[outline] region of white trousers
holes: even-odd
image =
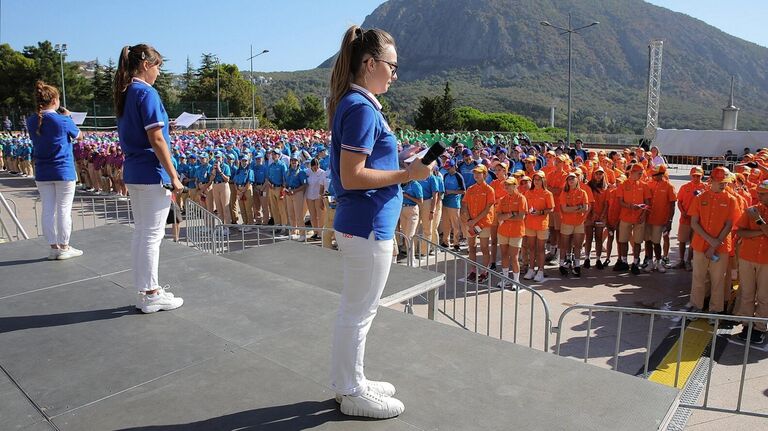
[[[71,233],[72,225],[71,212],[73,200],[75,192],[75,181],[36,181],[38,189],[42,202],[42,227],[44,236],[50,245],[60,244],[68,246]]]
[[[139,292],[153,290],[159,287],[158,278],[159,248],[165,233],[165,226],[170,206],[170,191],[164,188],[159,184],[126,184],[129,193],[135,228],[133,234],[131,248],[134,286]]]
[[[365,391],[367,385],[364,373],[364,360],[366,337],[377,311],[379,301],[388,277],[392,260],[393,240],[376,241],[372,232],[368,239],[336,232],[335,236],[342,256],[343,278],[343,288],[334,329],[331,363],[331,386],[336,393],[344,395],[359,395]]]

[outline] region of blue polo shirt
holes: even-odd
[[[231,177],[231,170],[229,165],[221,161],[219,165],[220,166],[220,170],[216,172],[213,179],[213,183],[220,183],[224,182],[223,176]],[[212,171],[214,166],[211,166]],[[213,165],[215,166],[215,161]]]
[[[433,183],[430,178],[432,175],[423,180],[418,180],[418,182],[421,187],[422,191],[422,198],[426,200],[428,199],[432,199],[435,191],[433,188]]]
[[[381,170],[399,170],[397,140],[381,113],[381,105],[371,94],[355,85],[338,103],[333,121],[330,154],[331,181],[337,194],[337,205],[333,228],[337,231],[367,239],[373,231],[375,240],[392,240],[402,206],[402,195],[399,184],[368,190],[347,190],[342,185],[340,177],[340,156],[342,151],[349,151],[366,155],[365,168]]]
[[[402,192],[411,196],[415,198],[419,198],[424,199],[425,195],[423,192],[423,189],[420,182],[412,180],[408,183],[402,188]],[[404,196],[403,199],[403,206],[414,206],[418,203],[410,199]]]
[[[285,176],[288,170],[287,165],[282,160],[278,160],[270,164],[267,169],[267,180],[274,186],[283,186],[285,181]]]
[[[153,184],[170,183],[170,177],[160,163],[152,148],[147,135],[147,131],[158,127],[162,127],[162,132],[170,153],[170,143],[168,115],[156,90],[144,81],[134,78],[126,91],[123,115],[117,119],[117,127],[122,150],[125,155],[124,170],[124,183],[129,184]]]
[[[308,176],[305,170],[299,167],[295,169],[288,168],[285,177],[286,187],[293,189],[307,183]]]
[[[195,176],[197,180],[201,185],[209,182],[210,174],[212,167],[209,163],[199,165],[196,169]]]
[[[35,160],[35,180],[40,181],[76,181],[76,176],[73,149],[70,139],[76,138],[80,132],[70,117],[61,115],[52,111],[48,111],[43,114],[43,121],[40,131],[40,135],[37,135],[38,115],[31,115],[27,120],[27,125],[33,145]],[[13,149],[12,144],[6,147],[10,150],[5,154],[12,154]]]
[[[251,170],[253,171],[255,184],[261,185],[265,182],[267,174],[268,167],[265,163],[257,164],[253,161],[251,165]]]
[[[445,191],[449,191],[466,190],[464,179],[462,175],[457,172],[454,174],[446,173],[443,178]],[[445,207],[457,209],[461,207],[462,194],[445,194],[442,200]]]
[[[457,166],[457,171],[462,175],[465,184],[467,188],[476,183],[472,170],[480,164],[473,160],[473,161],[469,163],[465,163],[464,161],[460,162]]]
[[[235,184],[239,186],[243,186],[247,184],[253,184],[254,178],[253,171],[248,167],[240,167],[234,175],[234,179],[233,180]]]

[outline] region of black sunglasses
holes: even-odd
[[[376,58],[373,59],[376,61],[378,61],[383,62],[389,65],[391,69],[391,73],[393,77],[396,73],[398,68],[399,67],[397,63],[392,62]]]

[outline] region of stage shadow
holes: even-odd
[[[341,414],[335,401],[332,399],[324,401],[304,401],[293,404],[267,407],[239,412],[199,421],[181,424],[155,425],[128,428],[124,428],[118,431],[189,431],[198,430],[202,431],[225,430],[302,430],[315,428],[329,422],[356,421],[368,421],[373,419],[346,416]]]
[[[0,267],[9,266],[21,265],[35,263],[48,261],[49,259],[46,257],[39,257],[41,258],[26,259],[12,260],[4,261],[0,261]]]
[[[133,305],[116,308],[73,312],[53,314],[25,316],[4,317],[0,317],[0,333],[4,333],[27,329],[71,325],[86,322],[118,318],[130,314],[134,314],[138,312]]]

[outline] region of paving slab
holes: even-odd
[[[45,419],[40,413],[12,381],[7,376],[4,372],[0,371],[0,412],[0,429],[5,430],[21,430],[40,422]]]

